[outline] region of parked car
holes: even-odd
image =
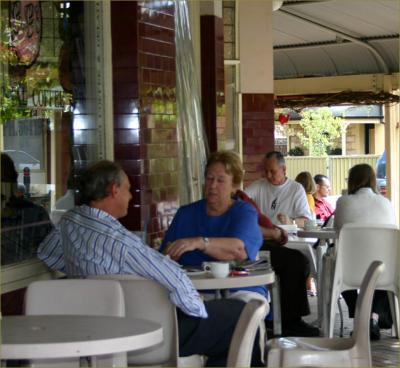
[[[386,153],[385,150],[378,160],[376,166],[377,186],[379,191],[382,195],[386,195],[387,191],[387,187],[386,168]]]

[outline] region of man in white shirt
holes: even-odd
[[[303,226],[306,219],[311,219],[312,217],[304,189],[300,184],[291,179],[286,177],[286,167],[284,157],[280,152],[273,151],[266,154],[264,161],[265,178],[259,179],[244,190],[258,205],[263,213],[267,215],[275,225],[292,223],[294,219],[299,226]]]
[[[306,280],[309,275],[310,269],[308,260],[302,253],[296,250],[287,248],[276,242],[265,239],[261,250],[270,250],[272,265],[280,280],[281,291],[282,334],[288,336],[319,336],[319,329],[309,325],[300,318],[310,313],[306,287]],[[286,169],[284,157],[280,152],[273,151],[266,154],[264,161],[265,178],[258,180],[245,189],[248,196],[254,200],[264,214],[268,216],[275,225],[292,223],[294,219],[299,226],[303,226],[305,220],[312,217],[307,200],[304,188],[298,183],[286,177]]]

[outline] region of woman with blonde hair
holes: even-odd
[[[304,187],[306,194],[307,199],[310,209],[312,213],[315,213],[315,201],[313,195],[315,193],[316,189],[314,180],[310,172],[306,171],[302,171],[304,172],[301,172],[296,176],[295,181],[299,183]]]
[[[314,195],[316,188],[314,180],[310,172],[306,171],[302,171],[296,176],[295,181],[301,184],[305,190],[308,203],[311,211],[314,216],[315,214],[315,204]],[[313,296],[317,295],[316,289],[315,282],[313,277],[309,276],[306,281],[307,291],[308,295]]]

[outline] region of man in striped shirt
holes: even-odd
[[[129,179],[118,164],[107,161],[101,161],[91,167],[82,175],[80,187],[80,199],[83,204],[66,213],[62,218],[59,224],[45,239],[39,246],[38,257],[51,268],[64,272],[71,277],[105,274],[131,274],[154,280],[169,290],[171,300],[178,308],[180,355],[185,356],[200,354],[208,356],[207,366],[224,366],[233,332],[244,305],[241,301],[230,299],[203,302],[190,280],[177,263],[142,243],[140,239],[125,228],[117,219],[127,215],[129,202],[132,198]],[[259,352],[254,351],[253,364],[259,365]],[[256,350],[259,344],[255,344]]]

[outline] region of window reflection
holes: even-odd
[[[99,141],[104,141],[98,134],[98,127],[105,123],[97,121],[105,115],[101,113],[102,103],[96,101],[102,87],[95,84],[94,74],[101,79],[102,64],[93,69],[95,54],[102,54],[95,42],[90,42],[89,35],[94,38],[101,28],[96,22],[95,2],[73,1],[49,1],[26,0],[0,3],[0,147],[2,154],[1,185],[2,205],[1,228],[1,265],[10,265],[35,257],[37,247],[63,212],[73,206],[75,201],[75,184],[80,172],[91,162],[99,158]],[[35,37],[31,36],[34,29]],[[91,18],[91,22],[84,21]]]

